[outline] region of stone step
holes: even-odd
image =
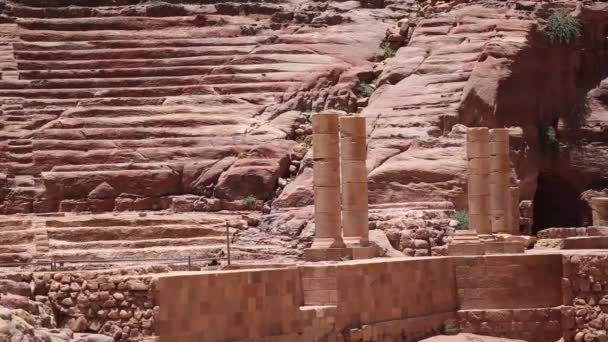
[[[214,160],[218,160],[225,156],[232,156],[235,151],[231,145],[226,146],[216,146],[196,148],[177,147],[173,148],[148,148],[143,150],[135,151],[132,149],[101,149],[89,151],[63,150],[56,151],[48,150],[39,151],[35,150],[33,153],[33,160],[35,161],[37,170],[49,171],[53,166],[62,165],[76,165],[99,164],[101,159],[107,164],[137,163],[164,162],[171,165],[183,163],[187,161]],[[82,177],[89,177],[94,174],[78,171],[73,171],[70,176],[66,174],[60,177],[69,177],[75,180]],[[166,157],[168,155],[174,156],[173,161],[168,161]],[[132,177],[140,177],[141,173],[134,172]],[[134,138],[138,138],[135,134],[130,136]]]
[[[170,15],[185,15],[208,14],[215,14],[222,11],[219,10],[213,5],[214,1],[197,2],[199,4],[189,4],[182,1],[165,1],[161,2],[141,2],[137,5],[129,5],[105,7],[80,6],[58,7],[31,7],[12,4],[7,5],[7,13],[9,9],[13,15],[17,17],[30,18],[79,18],[98,17],[121,16],[133,16],[162,17]],[[248,15],[257,14],[267,15],[282,10],[281,6],[275,5],[272,1],[264,2],[251,1],[243,4]],[[233,1],[223,5],[230,7],[237,5],[241,1]]]
[[[35,185],[35,181],[33,177],[32,176],[24,175],[17,175],[19,176],[15,176],[12,180],[15,187],[32,187]]]
[[[27,263],[31,262],[33,258],[32,253],[26,252],[22,253],[4,253],[0,254],[0,264],[26,263]]]
[[[132,40],[125,37],[121,40],[103,40],[81,41],[65,41],[49,42],[45,41],[35,42],[22,42],[14,43],[10,50],[12,54],[13,49],[19,51],[28,51],[32,50],[41,52],[59,50],[84,50],[107,49],[151,48],[174,47],[220,46],[230,46],[257,45],[264,44],[271,40],[272,36],[260,35],[248,36],[224,37],[171,39],[144,39]]]
[[[31,163],[33,160],[33,153],[12,153],[0,152],[0,161],[8,161],[16,163],[25,164]]]
[[[6,246],[7,245],[12,245],[29,244],[33,243],[35,234],[36,234],[36,230],[30,229],[15,231],[0,231],[0,245]]]
[[[238,24],[215,25],[204,27],[183,27],[179,30],[169,30],[163,29],[151,30],[101,30],[79,31],[36,30],[29,30],[22,27],[19,31],[19,38],[23,41],[32,41],[37,42],[44,41],[48,42],[61,41],[83,41],[106,40],[125,40],[125,38],[142,40],[159,39],[190,39],[228,37],[240,36],[242,32],[242,23]],[[251,24],[257,23],[252,19]],[[240,18],[246,18],[241,16]]]
[[[137,248],[135,249],[154,247],[185,246],[218,246],[226,242],[225,236],[219,236],[215,237],[204,237],[190,238],[186,237],[159,239],[135,240],[122,240],[100,241],[83,242],[79,241],[73,242],[68,242],[52,239],[49,243],[50,250],[63,249],[67,250],[76,249],[84,249],[88,248],[103,249],[118,249]]]
[[[215,226],[211,225],[183,225],[169,224],[165,226],[152,226],[130,227],[121,226],[105,227],[86,227],[59,228],[48,229],[48,237],[54,241],[61,241],[65,243],[73,242],[74,243],[97,242],[101,243],[106,242],[110,244],[117,241],[129,241],[133,242],[145,240],[154,240],[158,239],[169,240],[174,239],[203,238],[210,239],[210,241],[223,241],[225,238],[225,224]],[[232,228],[229,233],[233,234],[236,231]]]
[[[213,20],[206,17],[192,16],[141,17],[135,16],[118,16],[106,17],[70,18],[17,18],[16,23],[22,28],[33,30],[72,31],[120,30],[139,30],[150,29],[148,30],[171,28],[187,26],[193,27],[206,26],[212,24]]]
[[[38,172],[33,163],[27,163],[5,162],[0,162],[0,172],[6,173],[9,176],[20,174],[25,174],[34,175]]]
[[[19,104],[4,104],[3,103],[2,108],[3,111],[8,110],[21,110],[23,109],[23,105]]]
[[[150,68],[159,68],[193,66],[222,66],[221,71],[226,72],[230,70],[235,70],[247,68],[246,65],[265,64],[299,64],[315,65],[341,62],[335,58],[323,55],[299,54],[289,53],[285,53],[246,54],[236,55],[210,55],[176,58],[161,58],[155,59],[151,58],[129,59],[87,60],[18,60],[18,66],[20,71],[31,70],[68,70],[83,69],[87,70],[98,69]]]
[[[79,7],[91,8],[100,7],[109,7],[134,5],[142,5],[142,0],[47,0],[43,2],[39,0],[13,0],[12,3],[35,8],[44,8]],[[238,3],[244,3],[248,2],[257,3],[262,3],[266,2],[271,3],[280,3],[283,1],[277,0],[231,0],[231,2]],[[187,0],[163,0],[163,2],[172,3],[199,3],[199,1]],[[204,2],[208,4],[213,4],[225,2],[220,0],[205,0]]]
[[[10,153],[17,154],[29,154],[31,158],[31,156],[33,149],[31,144],[29,145],[24,145],[8,146],[8,150]]]
[[[37,81],[29,81],[21,80],[16,82],[12,81],[0,81],[0,89],[17,89],[21,88],[36,89],[76,89],[97,88],[95,89],[107,88],[124,87],[135,88],[175,86],[205,85],[215,86],[225,84],[247,84],[275,82],[294,82],[300,80],[305,77],[306,73],[296,72],[272,72],[274,73],[252,74],[234,74],[218,75],[163,77],[121,78],[101,78],[79,79],[53,79]]]
[[[33,98],[54,98],[67,99],[86,98],[129,97],[147,97],[170,96],[176,96],[188,94],[196,95],[221,94],[231,94],[250,93],[254,92],[261,93],[271,93],[284,92],[300,83],[298,82],[259,82],[261,83],[238,84],[204,85],[196,85],[176,87],[125,88],[119,87],[115,88],[97,89],[0,89],[0,97],[9,96],[17,96]]]
[[[24,80],[47,79],[67,79],[90,78],[129,78],[133,77],[137,78],[150,77],[206,75],[211,74],[216,75],[251,74],[255,74],[261,78],[263,74],[287,72],[308,72],[318,68],[318,64],[294,63],[278,63],[274,64],[233,65],[215,66],[194,66],[172,67],[140,68],[124,68],[102,69],[88,70],[84,69],[66,70],[42,70],[20,71],[20,79]]]
[[[51,249],[49,256],[57,260],[76,260],[99,259],[136,258],[185,258],[189,257],[196,258],[216,258],[220,253],[226,249],[226,244],[217,244],[219,245],[197,246],[178,246],[157,247],[114,249],[85,249],[55,250]]]
[[[233,218],[236,214],[207,214],[203,213],[189,214],[169,214],[165,213],[159,214],[154,212],[148,213],[143,212],[141,213],[99,214],[93,215],[62,215],[52,218],[39,218],[47,228],[66,228],[87,227],[91,228],[110,227],[141,227],[145,226],[184,225],[223,225],[227,219]]]
[[[74,50],[31,51],[15,51],[15,58],[18,60],[33,60],[40,61],[45,60],[54,61],[63,60],[67,61],[72,60],[80,61],[87,60],[98,61],[96,60],[147,59],[158,59],[181,58],[211,56],[230,56],[241,55],[249,53],[257,46],[253,45],[237,45],[235,46],[211,46],[189,47],[170,47],[148,48],[110,49]]]
[[[4,245],[0,246],[0,255],[8,254],[12,254],[27,253],[31,251],[31,245],[27,244],[16,244],[12,245],[8,245],[4,246]]]
[[[145,116],[129,115],[124,115],[117,117],[109,117],[99,116],[94,118],[93,120],[89,117],[67,117],[59,119],[57,127],[64,129],[103,128],[138,127],[148,128],[165,127],[168,129],[184,127],[193,127],[202,128],[210,126],[249,125],[255,123],[250,119],[233,115],[211,115],[204,113],[181,113],[177,112],[172,114],[159,114],[149,113]],[[50,130],[54,127],[48,127]]]
[[[270,139],[247,139],[241,136],[231,137],[215,136],[217,137],[190,137],[168,138],[130,139],[112,139],[52,140],[41,139],[35,141],[34,145],[37,152],[48,151],[84,151],[105,150],[110,151],[114,149],[119,150],[125,149],[142,148],[206,148],[212,155],[198,157],[200,162],[204,162],[221,158],[220,151],[213,148],[209,149],[209,146],[215,145],[222,146],[234,146],[232,154],[230,151],[224,151],[224,157],[237,157],[240,151],[245,152],[255,146],[250,144],[263,144]],[[109,164],[98,164],[100,170],[112,170],[116,164],[112,164],[104,168],[101,166]],[[151,162],[141,162],[135,163],[139,165],[156,164],[163,163],[163,161],[153,161]]]
[[[3,118],[4,121],[15,122],[25,122],[30,121],[29,118],[23,116],[17,115],[7,115],[3,116]]]
[[[0,222],[0,232],[15,231],[22,230],[26,230],[32,228],[33,224],[31,220],[27,219],[15,219],[15,217],[8,217],[4,216]]]

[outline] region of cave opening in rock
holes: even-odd
[[[533,221],[534,221],[533,232],[535,234],[542,229],[554,227],[578,227],[582,225],[584,208],[583,203],[580,198],[580,191],[570,182],[562,176],[549,172],[541,172],[538,177],[537,188],[534,198],[534,202]]]

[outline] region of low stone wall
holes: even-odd
[[[406,335],[413,341],[438,332],[446,320],[453,318],[456,307],[453,270],[450,258],[424,259],[411,260],[386,260],[347,263],[336,265],[308,266],[289,269],[242,271],[160,277],[158,285],[160,309],[160,341],[196,341],[257,340],[273,335],[273,341],[318,341],[328,338],[341,338],[347,341],[377,341]]]
[[[449,327],[451,320],[457,320],[465,331],[479,333],[497,329],[492,335],[514,338],[534,337],[530,341],[554,341],[561,336],[561,320],[558,308],[562,303],[561,281],[562,273],[561,255],[505,255],[449,258],[379,259],[328,264],[306,265],[291,269],[259,270],[164,276],[159,278],[160,330],[161,341],[198,341],[257,340],[271,336],[278,341],[322,341],[334,339],[346,341],[375,341],[392,340],[417,341]]]
[[[587,227],[565,228],[550,228],[539,231],[537,234],[538,239],[561,239],[573,237],[598,236],[608,236],[608,227],[594,226]]]
[[[503,337],[527,341],[542,342],[554,342],[562,338],[561,314],[560,310],[556,308],[541,308],[537,309],[501,310],[463,310],[458,312],[458,320],[461,332],[490,336]]]
[[[521,254],[519,255],[500,255],[481,257],[459,257],[454,259],[456,280],[460,309],[464,310],[477,309],[513,309],[554,307],[562,304],[562,297],[560,285],[562,273],[561,255],[529,255]]]

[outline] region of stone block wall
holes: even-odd
[[[539,308],[537,309],[493,310],[462,310],[458,312],[458,323],[462,332],[491,336],[504,337],[526,341],[545,342],[554,342],[562,338],[561,313],[558,308]]]
[[[261,270],[200,274],[188,276],[163,276],[158,281],[160,312],[160,341],[197,341],[256,340],[273,335],[273,341],[319,341],[328,338],[341,338],[347,341],[376,341],[393,338],[415,341],[438,332],[446,320],[453,318],[456,308],[453,269],[450,258],[403,260],[355,261],[337,265],[305,266],[291,269]]]
[[[455,271],[459,305],[461,310],[480,309],[515,309],[552,307],[561,305],[562,301],[561,289],[559,285],[562,273],[561,260],[561,255],[522,255],[500,255],[480,257],[459,257],[454,259]]]
[[[340,263],[305,265],[293,269],[255,270],[225,273],[193,274],[189,276],[164,276],[159,279],[160,329],[161,341],[196,341],[255,340],[271,336],[278,341],[320,341],[333,338],[346,341],[415,341],[440,332],[450,320],[456,319],[464,331],[537,341],[554,341],[561,337],[561,313],[558,308],[562,303],[561,279],[562,275],[561,255],[497,255],[475,257],[359,260]]]
[[[315,325],[319,331],[328,330],[327,326],[333,323],[325,319],[323,309],[300,312],[299,308],[302,303],[302,292],[300,288],[299,273],[296,268],[286,269],[243,271],[234,271],[161,277],[158,284],[158,298],[162,306],[160,313],[160,341],[200,341],[243,340],[276,335],[283,335],[301,330],[305,327]]]

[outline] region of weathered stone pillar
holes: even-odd
[[[467,133],[467,149],[468,171],[468,193],[469,215],[469,228],[481,235],[491,235],[490,213],[489,208],[490,194],[490,190],[488,186],[489,176],[489,128],[481,127],[479,128],[468,128]]]
[[[366,121],[364,117],[354,116],[345,116],[340,118],[341,171],[342,199],[342,220],[344,241],[348,247],[357,246],[369,246],[368,220],[368,194],[366,160],[367,156],[366,127]]]
[[[591,204],[593,224],[595,226],[608,226],[608,197],[596,197],[591,199]]]
[[[339,122],[337,113],[321,113],[312,115],[313,137],[313,157],[315,217],[315,237],[311,249],[339,248],[344,247],[341,231],[340,178],[339,139]]]
[[[510,187],[510,215],[511,219],[509,224],[510,230],[510,234],[515,235],[520,235],[520,212],[519,207],[520,203],[519,198],[520,194],[519,185],[514,187]]]
[[[490,139],[490,173],[489,177],[490,195],[490,203],[491,225],[493,233],[511,233],[511,211],[510,174],[509,139],[509,133],[508,129],[501,128],[497,129],[491,129],[489,133]]]

